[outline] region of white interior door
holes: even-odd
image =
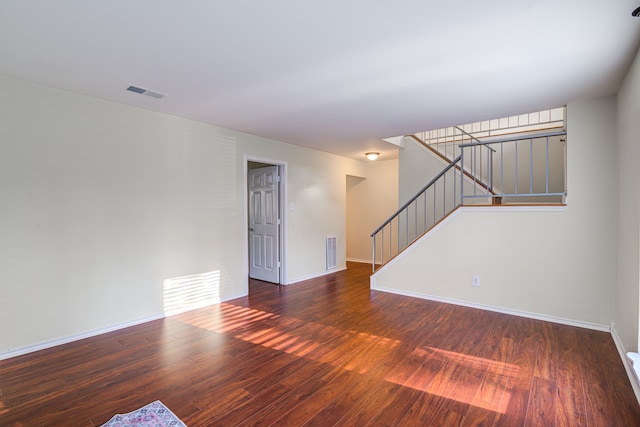
[[[279,283],[280,278],[279,245],[279,228],[280,224],[279,213],[279,196],[278,165],[253,169],[248,171],[249,193],[249,274],[251,278],[275,283]]]

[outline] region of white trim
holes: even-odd
[[[14,357],[70,343],[76,341],[101,335],[107,333],[158,320],[165,318],[170,318],[175,315],[190,311],[197,310],[207,306],[212,306],[234,300],[238,298],[244,297],[249,293],[245,293],[226,298],[216,303],[203,306],[195,307],[176,313],[169,315],[164,314],[151,316],[102,328],[95,329],[64,337],[52,340],[45,341],[31,345],[0,353],[0,360],[8,359]]]
[[[611,325],[611,334],[616,347],[621,358],[637,400],[640,405],[640,366],[636,366],[632,364],[627,355],[627,353],[614,325]]]
[[[288,285],[297,283],[316,278],[324,276],[330,274],[345,270],[347,269],[345,265],[340,267],[334,268],[317,274],[306,276],[300,277],[302,278],[297,278],[286,284]]]
[[[371,290],[379,291],[411,297],[429,300],[484,310],[533,319],[589,329],[606,332],[610,332],[610,327],[606,325],[602,325],[558,317],[517,310],[494,306],[481,304],[460,300],[419,293],[410,291],[406,291],[381,287],[374,287],[372,284]]]
[[[96,329],[80,333],[57,339],[46,341],[12,350],[11,349],[6,352],[0,354],[0,360],[7,359],[14,357],[57,346],[111,332],[164,318],[164,315],[156,315],[132,321],[114,325],[108,327]]]
[[[287,195],[287,171],[288,165],[286,161],[277,160],[245,154],[243,164],[243,180],[244,186],[243,193],[244,217],[243,221],[244,225],[244,235],[243,248],[245,288],[247,295],[248,293],[249,267],[248,228],[248,217],[249,213],[248,208],[248,161],[273,165],[279,168],[281,188],[280,195],[282,202],[280,206],[280,215],[281,219],[280,236],[281,266],[279,284],[287,285],[287,275],[288,255],[286,242],[287,236],[287,208],[288,204]]]
[[[462,211],[475,212],[563,212],[567,211],[567,205],[503,205],[481,206],[468,205],[458,209]]]

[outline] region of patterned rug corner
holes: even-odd
[[[130,413],[122,414],[118,414],[114,416],[106,423],[101,427],[186,427],[186,425],[174,414],[158,400]]]

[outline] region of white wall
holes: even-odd
[[[0,304],[0,358],[49,343],[164,315],[163,282],[168,279],[211,273],[207,277],[218,301],[246,294],[246,239],[244,162],[247,156],[270,158],[287,164],[287,200],[295,203],[295,210],[287,213],[287,282],[325,273],[325,235],[339,236],[338,265],[344,267],[346,254],[345,175],[365,175],[364,163],[231,131],[212,126],[16,80],[0,76]]]
[[[444,299],[526,313],[575,323],[607,328],[613,317],[613,291],[616,278],[617,220],[615,210],[617,196],[616,97],[569,104],[568,109],[567,171],[568,175],[568,207],[563,211],[535,212],[515,211],[511,208],[467,208],[435,232],[428,234],[410,251],[397,258],[374,275],[371,287],[393,292]],[[471,287],[471,275],[480,275],[481,287]]]
[[[360,262],[371,262],[372,256],[372,247],[370,234],[397,210],[398,190],[398,159],[382,161],[379,160],[367,163],[367,178],[347,176],[347,259]]]
[[[399,151],[399,201],[398,206],[402,206],[445,168],[449,163],[427,149],[412,138],[405,137],[403,146]],[[438,196],[437,207],[439,213],[443,203],[449,211],[459,202],[459,176],[455,178],[453,176],[459,173],[453,169],[447,173],[446,191],[447,195],[445,203]],[[481,185],[475,185],[471,179],[465,177],[464,191],[466,195],[479,195],[486,194],[486,190]],[[491,199],[483,197],[472,199],[466,199],[465,204],[491,204]],[[438,194],[442,191],[442,181],[438,185]],[[427,210],[432,208],[433,203],[429,203]]]
[[[618,284],[615,294],[615,329],[626,352],[638,352],[640,280],[640,212],[639,208],[640,198],[640,68],[640,53],[639,51],[618,93],[619,158],[618,179],[619,198],[618,203]]]
[[[399,150],[399,174],[398,207],[404,204],[410,199],[428,183],[432,179],[446,167],[448,163],[427,150],[411,138],[405,136],[403,146]]]

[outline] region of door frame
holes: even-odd
[[[269,165],[277,166],[280,179],[278,210],[281,222],[279,230],[279,254],[280,264],[279,285],[287,285],[287,262],[286,240],[287,230],[287,211],[285,208],[287,205],[287,194],[286,190],[287,182],[287,163],[282,161],[256,156],[248,155],[244,155],[243,167],[244,167],[243,175],[244,185],[243,195],[244,205],[244,216],[243,220],[244,226],[244,236],[243,247],[245,284],[248,294],[249,266],[249,199],[248,176],[249,168],[247,163],[252,162],[263,163]]]

